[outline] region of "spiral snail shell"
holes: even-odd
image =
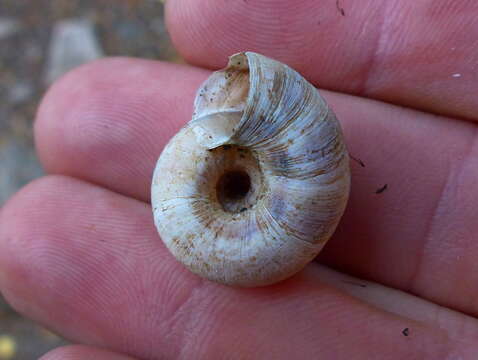
[[[215,72],[202,84],[195,98],[193,119],[176,134],[162,152],[154,172],[152,186],[152,202],[155,224],[163,241],[172,254],[189,269],[202,277],[224,284],[249,287],[271,284],[289,277],[298,272],[317,255],[334,231],[345,208],[349,193],[350,182],[349,159],[338,120],[317,90],[295,71],[281,63],[256,53],[248,52],[232,55],[225,69]]]

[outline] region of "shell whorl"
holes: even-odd
[[[334,231],[344,211],[349,193],[350,180],[349,161],[340,126],[333,113],[314,87],[295,71],[281,63],[256,53],[248,52],[233,55],[225,69],[213,73],[199,89],[195,100],[193,118],[166,146],[158,161],[153,177],[152,200],[155,223],[163,241],[174,256],[193,272],[205,278],[225,284],[241,286],[262,286],[280,281],[298,272],[315,257]]]

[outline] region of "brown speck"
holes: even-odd
[[[402,330],[402,334],[407,337],[409,336],[409,328],[405,328]]]
[[[340,0],[336,0],[336,6],[338,11],[340,12],[342,16],[345,16],[345,10],[341,7],[340,2]]]
[[[388,184],[384,184],[383,186],[375,191],[376,194],[380,194],[384,192],[388,187]]]

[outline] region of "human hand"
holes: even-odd
[[[365,167],[352,163],[352,195],[341,225],[320,256],[320,262],[312,263],[298,275],[277,285],[254,289],[231,288],[204,281],[184,269],[165,249],[154,228],[149,201],[151,174],[164,143],[191,117],[193,94],[210,72],[199,68],[132,59],[107,59],[82,67],[63,78],[49,91],[39,110],[34,129],[39,155],[49,175],[32,183],[12,198],[0,213],[0,289],[14,308],[75,342],[87,345],[63,348],[46,355],[43,359],[131,359],[123,354],[142,359],[262,358],[273,359],[475,359],[478,352],[478,323],[477,200],[478,152],[476,123],[478,110],[476,1],[320,1],[209,1],[175,0],[167,4],[169,28],[179,51],[195,66],[213,68],[224,66],[228,56],[240,50],[256,51],[289,64],[317,85],[337,92],[322,91],[341,121],[350,153],[364,161]],[[375,191],[388,183],[388,189],[376,195]]]

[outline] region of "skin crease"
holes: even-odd
[[[86,359],[105,360],[135,360],[132,358],[127,356],[116,354],[103,350],[91,347],[74,345],[72,346],[66,346],[62,348],[56,349],[52,351],[40,358],[40,360],[82,360]]]
[[[408,65],[409,76],[416,74],[421,88],[429,89],[433,100],[424,106],[416,102],[422,91],[403,90],[411,81],[394,77],[380,60],[374,64],[378,78],[392,90],[390,100],[441,115],[433,115],[371,100],[330,92],[322,92],[342,123],[349,151],[365,163],[365,168],[352,162],[352,195],[341,225],[320,256],[320,262],[359,278],[351,278],[316,263],[310,264],[302,273],[282,283],[262,289],[235,289],[202,281],[182,268],[164,248],[154,229],[149,201],[150,174],[163,145],[190,117],[195,90],[210,72],[196,68],[134,59],[107,59],[82,67],[66,76],[50,90],[41,105],[35,125],[35,137],[41,161],[50,175],[33,182],[18,193],[0,211],[0,291],[17,310],[76,342],[99,346],[140,359],[213,358],[434,359],[475,359],[478,348],[476,242],[477,157],[476,124],[443,115],[448,114],[470,118],[477,113],[476,99],[469,95],[475,84],[465,76],[435,87],[420,79],[423,69]],[[168,25],[179,48],[194,62],[213,67],[226,60],[226,55],[213,46],[208,56],[202,55],[196,33],[210,15],[216,1],[208,0],[200,16],[193,5],[179,0],[168,3]],[[326,74],[345,74],[339,69],[332,71],[331,65],[362,60],[353,56],[354,45],[340,40],[326,60],[317,49],[339,36],[331,29],[326,38],[319,37],[303,58],[313,60],[314,66],[302,65],[304,74],[327,87],[363,94],[343,87],[347,78],[327,78]],[[468,1],[439,2],[432,17],[442,21],[441,26],[430,24],[429,29],[448,27],[449,35],[439,45],[449,49],[466,33],[470,48],[476,38],[464,30],[474,23],[462,9],[476,5]],[[458,57],[426,67],[430,80],[450,71],[449,64],[467,69],[476,60],[465,50]],[[90,358],[115,359],[114,355],[90,348],[76,347],[58,350],[63,358]],[[353,33],[355,21],[368,22],[369,37],[377,36],[375,19],[356,11],[345,0],[341,3]],[[220,18],[203,38],[221,40],[232,35],[224,24],[237,5],[231,5]],[[265,55],[278,48],[279,30],[260,31],[253,22],[244,30],[262,34]],[[342,15],[334,17],[335,7],[327,11],[318,6],[334,27],[344,26]],[[418,5],[401,0],[392,12],[396,18],[408,18],[404,8]],[[429,34],[417,31],[408,35],[409,42],[428,42]],[[237,31],[233,46],[246,47],[251,38]],[[289,9],[284,1],[278,1],[275,16]],[[389,187],[381,195],[374,192],[386,183]],[[294,62],[295,53],[278,55]],[[445,113],[439,104],[448,103],[452,109]],[[185,49],[198,50],[196,60]],[[177,26],[189,14],[186,27]],[[304,15],[303,24],[316,21]],[[344,49],[350,49],[350,55],[343,56]],[[307,3],[300,1],[297,12]]]

